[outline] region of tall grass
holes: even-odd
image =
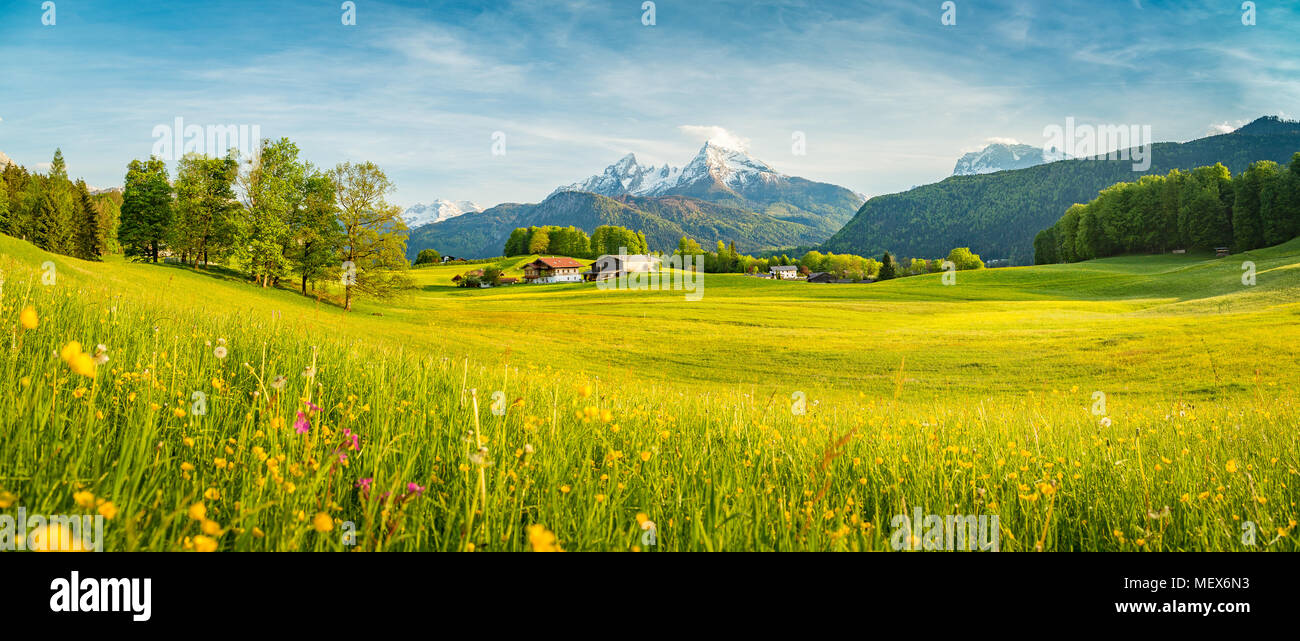
[[[411,349],[382,340],[365,341],[265,309],[259,313],[227,312],[194,291],[142,292],[72,276],[49,288],[21,261],[10,260],[0,301],[0,506],[2,513],[106,514],[105,550],[524,550],[557,546],[565,550],[891,550],[891,519],[901,513],[999,515],[1001,550],[1294,550],[1298,470],[1296,394],[1291,386],[1264,379],[1214,400],[1113,395],[1104,422],[1091,411],[1093,390],[1072,385],[977,398],[906,394],[912,373],[901,359],[891,369],[888,388],[825,398],[811,388],[802,414],[788,393],[729,386],[587,377],[564,368]],[[74,340],[89,354],[101,343],[109,357],[89,377],[75,371],[63,357]],[[39,318],[34,329],[24,328],[19,315],[29,306]],[[644,521],[657,529],[653,547],[642,544]],[[1252,546],[1242,542],[1247,521],[1258,533]]]

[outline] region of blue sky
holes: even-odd
[[[752,154],[788,174],[839,184],[871,196],[945,178],[960,155],[1000,138],[1042,146],[1044,128],[1073,116],[1079,123],[1151,125],[1155,140],[1187,140],[1267,114],[1300,117],[1300,2],[1257,0],[1257,25],[1243,26],[1240,1],[956,1],[956,26],[941,25],[941,0],[890,2],[657,0],[654,26],[642,25],[642,0],[541,0],[465,3],[356,1],[357,25],[341,25],[341,1],[152,3],[55,0],[56,25],[43,26],[40,0],[0,1],[0,150],[27,166],[44,168],[56,146],[62,148],[71,174],[97,186],[120,185],[128,160],[150,155],[155,125],[173,123],[258,125],[264,137],[289,137],[319,166],[370,159],[383,167],[399,188],[392,200],[405,206],[437,197],[483,203],[541,201],[555,186],[583,179],[632,151],[644,162],[685,164],[710,135],[744,140]],[[493,132],[505,132],[506,155],[491,154]],[[792,155],[791,135],[806,135],[807,155]]]

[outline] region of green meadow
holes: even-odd
[[[585,284],[460,289],[450,279],[480,265],[413,268],[414,288],[393,301],[360,300],[345,314],[330,291],[317,298],[250,284],[231,271],[58,257],[0,236],[0,328],[5,346],[0,373],[0,513],[104,514],[106,550],[640,550],[891,550],[896,514],[997,515],[1001,550],[1294,550],[1300,444],[1297,440],[1297,321],[1300,317],[1300,241],[1222,259],[1201,255],[1119,257],[1074,264],[959,272],[950,286],[937,274],[864,285],[779,282],[729,274],[704,274],[701,301],[688,301],[683,291],[612,291]],[[1256,285],[1243,285],[1243,261],[1254,262]],[[78,354],[95,355],[100,344],[106,360],[91,367]],[[513,276],[531,256],[503,264]]]

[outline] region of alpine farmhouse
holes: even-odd
[[[529,283],[538,284],[581,282],[583,265],[574,259],[565,257],[542,257],[523,266],[524,280]]]

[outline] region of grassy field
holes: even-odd
[[[673,291],[603,291],[590,284],[456,289],[449,279],[479,265],[412,269],[417,288],[395,302],[360,301],[353,312],[285,290],[256,288],[227,273],[121,262],[90,263],[45,254],[20,241],[0,236],[0,332],[6,345],[0,373],[0,513],[104,514],[106,550],[889,550],[895,514],[998,515],[1001,550],[1295,550],[1298,448],[1296,380],[1300,313],[1300,242],[1220,260],[1200,255],[1115,258],[1079,264],[963,272],[947,287],[936,274],[869,285],[816,285],[707,274],[700,302]],[[1245,259],[1256,263],[1257,285],[1241,284]],[[44,261],[55,263],[57,280],[43,284]],[[654,523],[655,545],[642,544],[648,521]],[[93,366],[96,345],[104,345],[108,361]]]

